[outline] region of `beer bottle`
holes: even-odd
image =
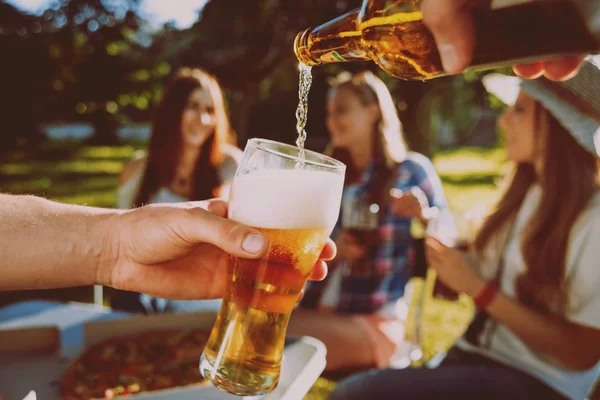
[[[300,32],[295,38],[294,49],[298,60],[308,65],[317,65],[336,62],[373,61],[383,70],[398,78],[408,80],[426,80],[445,75],[433,36],[423,23],[419,0],[364,0],[361,7],[323,24]],[[550,57],[561,54],[590,53],[600,50],[600,8],[597,0],[571,0],[471,0],[476,35],[474,53],[469,69],[484,69]]]

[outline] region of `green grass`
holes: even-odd
[[[53,143],[44,146],[38,150],[30,152],[21,151],[5,154],[0,164],[0,190],[3,192],[38,195],[58,201],[73,204],[84,204],[101,207],[116,207],[116,188],[118,180],[118,176],[124,165],[143,145],[125,145],[116,147],[96,146],[74,147],[71,143],[67,143],[62,146]]]
[[[505,171],[504,150],[499,148],[461,148],[461,149],[443,152],[434,156],[434,164],[444,185],[444,190],[453,211],[460,213],[479,207],[487,209],[494,203],[498,195],[497,186]]]

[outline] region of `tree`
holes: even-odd
[[[48,84],[53,73],[53,67],[45,50],[44,39],[38,40],[32,40],[32,36],[41,31],[41,23],[39,18],[22,13],[14,7],[4,2],[0,2],[0,52],[3,56],[0,65],[0,106],[2,116],[2,126],[0,130],[0,149],[8,150],[19,144],[25,144],[36,136],[36,123],[41,110],[43,110],[44,100],[50,96],[50,88]]]
[[[150,36],[143,32],[143,21],[138,15],[138,0],[117,1],[95,0],[63,0],[56,2],[40,16],[33,16],[21,13],[4,3],[0,4],[9,11],[0,22],[0,27],[4,32],[0,41],[0,48],[4,54],[10,54],[9,61],[0,66],[1,78],[12,90],[13,108],[19,108],[14,124],[18,125],[17,131],[31,130],[26,121],[34,123],[44,120],[79,120],[91,122],[96,129],[94,139],[102,143],[116,143],[116,125],[127,116],[127,106],[148,111],[152,83],[144,71],[149,62],[145,47],[149,44]]]
[[[119,118],[125,116],[119,112],[121,105],[119,98],[124,94],[146,90],[145,83],[140,85],[135,73],[144,67],[140,62],[145,51],[143,44],[145,39],[140,29],[142,21],[137,14],[139,0],[129,0],[121,2],[107,2],[100,0],[79,1],[75,0],[68,0],[57,3],[54,8],[46,11],[44,17],[59,27],[56,33],[57,60],[60,67],[56,79],[64,83],[64,88],[71,117],[91,122],[95,128],[94,141],[105,144],[116,143],[118,139],[116,134]],[[147,102],[141,103],[147,110]]]

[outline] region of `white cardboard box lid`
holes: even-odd
[[[0,395],[4,395],[6,400],[32,398],[31,389],[37,399],[50,400],[58,399],[58,387],[56,383],[73,358],[81,352],[82,348],[59,348],[59,333],[57,328],[47,327],[0,330]],[[291,338],[284,352],[280,381],[275,391],[261,398],[265,400],[301,400],[325,368],[326,349],[323,343],[316,339],[308,337]],[[130,318],[89,322],[84,325],[84,343],[88,346],[109,338],[142,332],[154,329],[211,329],[217,314],[213,312],[195,312],[193,313],[163,314],[147,316],[134,316]],[[191,386],[141,394],[127,397],[136,400],[154,400],[167,398],[171,400],[205,399],[209,400],[230,399],[240,399],[211,386]]]

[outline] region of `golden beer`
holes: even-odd
[[[303,161],[298,161],[298,148],[269,141],[252,139],[246,147],[241,165],[232,183],[230,193],[229,218],[257,229],[269,240],[268,252],[260,259],[245,259],[232,257],[228,267],[228,284],[221,308],[200,362],[200,370],[203,376],[217,387],[230,393],[243,396],[265,394],[274,390],[278,383],[288,321],[300,294],[331,232],[339,214],[345,166],[337,161],[307,150]],[[330,165],[315,163],[320,157],[330,161]]]
[[[323,229],[294,229],[286,230],[257,228],[270,240],[269,252],[263,258],[256,260],[233,258],[228,270],[229,286],[222,308],[205,349],[205,359],[209,366],[206,372],[211,375],[211,366],[219,365],[218,375],[214,378],[229,391],[244,395],[246,389],[237,389],[240,385],[251,390],[252,395],[257,387],[263,394],[272,391],[277,385],[288,319],[302,289],[328,237],[328,233]],[[234,387],[229,387],[231,381],[239,382]],[[221,348],[227,349],[220,353]]]

